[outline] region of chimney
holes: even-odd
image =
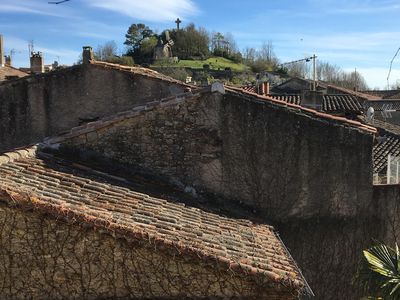
[[[0,33],[0,67],[4,67],[5,63],[4,58],[4,50],[3,37]]]
[[[11,68],[12,64],[12,59],[11,55],[6,55],[5,58],[5,65],[10,66]]]
[[[30,60],[30,64],[31,72],[35,74],[44,73],[44,63],[43,56],[41,52],[32,52],[31,55]]]
[[[82,63],[85,64],[89,64],[91,60],[94,60],[94,56],[93,52],[92,47],[88,46],[84,46],[83,48],[82,59]]]
[[[270,86],[269,82],[264,82],[264,90],[266,95],[269,95],[270,93]]]
[[[306,90],[307,91],[303,91],[302,98],[302,106],[309,108],[315,109],[319,111],[322,110],[323,102],[323,93],[318,91]]]
[[[261,95],[265,95],[265,90],[264,83],[260,83],[258,89],[258,94]]]

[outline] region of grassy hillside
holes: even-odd
[[[245,71],[250,69],[243,64],[236,63],[228,59],[220,57],[212,57],[206,60],[181,60],[177,63],[167,62],[156,62],[153,66],[159,67],[161,66],[176,67],[183,68],[187,67],[197,69],[202,69],[204,64],[208,64],[212,70],[219,70],[217,69],[223,70],[228,67],[232,69],[232,71]]]

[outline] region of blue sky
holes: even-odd
[[[28,66],[28,42],[33,40],[36,51],[44,52],[46,65],[58,59],[63,64],[72,64],[77,61],[83,45],[97,46],[111,40],[116,42],[121,53],[124,51],[124,36],[130,24],[141,22],[160,32],[165,29],[175,27],[174,20],[178,17],[183,20],[183,26],[191,22],[210,31],[229,32],[233,34],[240,49],[247,47],[260,47],[263,42],[272,41],[277,55],[282,62],[300,59],[315,53],[319,59],[335,64],[346,70],[357,70],[363,74],[371,88],[385,88],[390,61],[400,45],[400,0],[347,0],[250,0],[242,1],[228,0],[74,0],[58,5],[50,5],[44,0],[0,0],[0,33],[4,34],[6,55],[14,48],[14,66]],[[400,56],[395,59],[390,79],[390,84],[400,80]]]

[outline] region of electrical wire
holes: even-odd
[[[392,67],[393,62],[396,57],[400,51],[400,47],[399,47],[396,53],[392,59],[390,63],[389,72],[388,71],[387,82],[387,86],[388,90],[390,89],[389,84],[389,78],[391,73]]]

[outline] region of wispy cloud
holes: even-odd
[[[141,20],[160,22],[170,21],[178,17],[184,17],[197,14],[199,11],[197,7],[192,0],[171,0],[167,1],[163,0],[115,0],[111,1],[107,0],[85,0],[88,5],[90,6],[108,10],[124,15]]]
[[[0,13],[16,13],[31,14],[44,15],[58,17],[62,17],[69,16],[65,13],[65,9],[62,13],[54,9],[54,6],[49,6],[46,2],[42,1],[30,0],[2,0],[0,3]]]
[[[391,31],[389,32],[347,32],[331,34],[327,33],[326,35],[304,35],[302,38],[307,45],[312,48],[327,48],[331,50],[352,50],[371,51],[375,49],[379,49],[381,50],[388,47],[393,47],[398,44],[397,42],[400,38],[400,32],[396,31]]]
[[[374,0],[355,0],[351,1],[345,0],[309,0],[307,1],[320,11],[320,12],[330,14],[375,14],[385,12],[392,12],[400,10],[400,5],[398,1],[394,0],[382,0],[378,1]]]

